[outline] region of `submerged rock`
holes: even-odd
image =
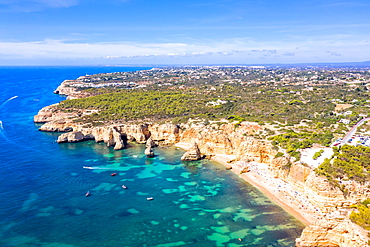
[[[199,147],[198,147],[197,143],[194,142],[193,146],[181,157],[182,162],[183,161],[193,161],[200,160],[202,157],[200,153]]]

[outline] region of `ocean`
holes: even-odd
[[[184,151],[174,147],[164,148],[156,147],[154,158],[147,158],[144,154],[144,145],[130,143],[130,147],[124,150],[115,151],[104,144],[91,141],[71,144],[67,143],[59,144],[55,142],[59,133],[38,132],[39,125],[33,123],[33,116],[43,107],[65,99],[65,97],[52,93],[64,79],[73,79],[86,74],[140,70],[147,68],[121,67],[0,67],[0,243],[1,247],[85,247],[160,246],[164,247],[179,246],[294,246],[294,239],[299,236],[305,226],[267,198],[259,191],[219,164],[206,160],[194,162],[181,162],[180,158]],[[89,190],[90,196],[84,196]]]

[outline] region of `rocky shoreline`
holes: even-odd
[[[278,150],[269,141],[249,136],[254,131],[261,129],[259,124],[248,122],[241,122],[237,128],[233,123],[216,124],[212,123],[206,125],[200,121],[190,121],[185,124],[177,125],[170,123],[163,124],[151,123],[132,124],[126,123],[110,123],[103,126],[93,127],[73,122],[72,120],[90,112],[61,112],[53,105],[42,108],[33,120],[38,123],[45,123],[40,127],[40,131],[66,132],[59,136],[58,142],[77,142],[87,140],[94,140],[98,142],[103,142],[117,150],[125,147],[128,141],[133,141],[144,144],[150,138],[155,145],[164,146],[176,145],[187,150],[191,148],[199,149],[199,155],[218,161],[255,186],[297,218],[307,225],[302,234],[296,241],[296,246],[302,247],[311,246],[329,246],[358,247],[367,246],[368,237],[361,228],[349,221],[348,216],[351,211],[349,206],[370,197],[370,189],[366,188],[369,184],[362,185],[352,182],[347,197],[337,188],[333,186],[323,177],[317,176],[313,169],[297,162],[287,154],[281,157],[277,157]],[[63,83],[56,91],[63,94],[71,93],[73,97],[78,97],[75,91],[69,87],[69,81]],[[194,158],[197,151],[192,151],[190,156]]]

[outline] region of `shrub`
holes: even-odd
[[[315,160],[321,156],[324,151],[322,148],[321,150],[320,150],[313,155],[313,159]]]

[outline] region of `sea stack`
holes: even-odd
[[[183,161],[193,161],[200,160],[202,157],[200,153],[200,151],[198,147],[197,143],[194,142],[193,146],[181,157],[182,162]]]
[[[149,146],[151,148],[156,146],[156,145],[152,138],[151,137],[147,139],[149,140],[146,141],[146,145],[147,149]]]
[[[151,158],[155,156],[154,152],[151,147],[148,147],[146,148],[144,153],[146,153],[144,154],[148,156],[147,157]]]

